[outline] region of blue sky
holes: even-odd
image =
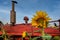
[[[31,22],[31,18],[32,18],[36,11],[43,10],[41,11],[46,11],[48,14],[52,19],[52,20],[56,20],[60,19],[60,0],[15,0],[19,3],[18,4],[17,3],[15,8],[16,14],[16,23],[24,23],[24,19],[23,21],[24,16],[28,16],[29,20],[29,22]],[[5,23],[9,23],[10,22],[10,18],[11,4],[11,0],[0,0],[0,20],[4,22]]]

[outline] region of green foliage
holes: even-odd
[[[31,36],[29,39],[30,40],[32,40]]]
[[[2,32],[2,36],[1,34],[0,38],[4,38],[4,40],[8,40],[8,37],[6,32],[3,28],[2,26],[0,31]]]
[[[60,40],[60,37],[58,36],[56,36],[52,39],[56,40]]]
[[[35,37],[31,40],[36,40],[41,37]]]
[[[2,21],[0,21],[0,24],[3,25],[4,25]]]

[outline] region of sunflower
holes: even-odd
[[[25,36],[26,38],[26,32],[25,30],[22,34],[23,39]]]
[[[50,18],[49,18],[48,14],[46,12],[42,11],[38,11],[37,10],[36,15],[32,15],[35,17],[33,17],[31,22],[32,24],[32,26],[41,27],[46,28],[48,21],[52,19]]]

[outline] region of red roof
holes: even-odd
[[[41,36],[41,33],[37,32],[34,31],[39,30],[39,28],[32,27],[32,25],[30,24],[17,24],[14,26],[6,25],[5,24],[4,29],[7,31],[8,35],[20,35],[21,36],[24,31],[26,31],[32,36]],[[60,33],[58,29],[52,28],[47,28],[43,30],[46,31],[44,32],[52,35],[52,36],[59,35],[60,35],[59,33]],[[0,32],[0,34],[1,34],[1,33]]]

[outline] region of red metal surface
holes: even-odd
[[[0,36],[2,34],[1,30],[0,32]]]
[[[24,31],[26,31],[32,36],[41,36],[41,33],[37,32],[34,31],[39,30],[39,28],[32,27],[32,25],[30,24],[17,24],[14,26],[5,25],[4,28],[6,31],[8,35],[20,35],[21,36]],[[53,36],[57,35],[60,35],[59,32],[60,34],[60,31],[54,28],[47,28],[43,30],[46,31],[44,32]],[[2,34],[0,31],[0,36]]]

